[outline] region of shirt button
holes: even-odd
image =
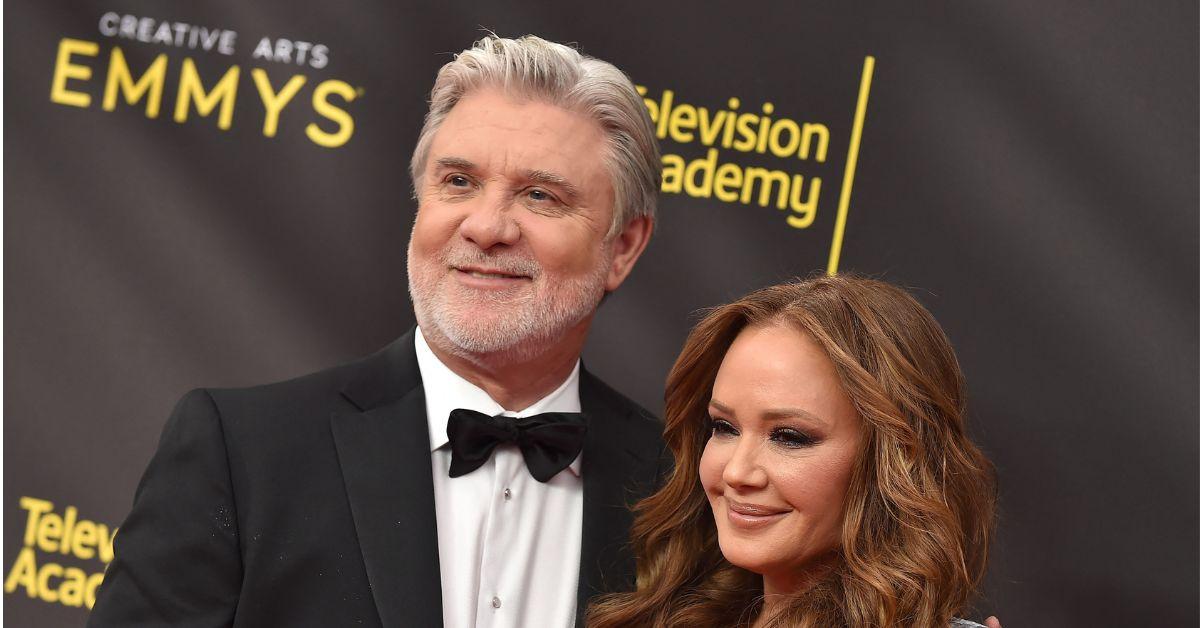
[[[501,607],[501,601],[499,597],[493,597],[491,601],[491,604],[493,608],[498,609]]]
[[[510,488],[505,488],[503,492],[503,496],[505,500],[510,500],[512,496],[512,492]],[[496,600],[496,601],[498,605],[498,600]]]

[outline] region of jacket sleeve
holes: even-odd
[[[87,625],[92,628],[164,626],[206,628],[232,625],[242,580],[237,516],[220,414],[210,394],[203,390],[193,390],[183,397],[168,420],[156,452],[137,488],[132,511],[116,534],[113,560],[109,565]]]

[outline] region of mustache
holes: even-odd
[[[538,262],[530,258],[508,253],[502,254],[491,254],[475,249],[458,249],[444,252],[442,262],[449,267],[480,266],[495,269],[505,274],[524,276],[534,278],[541,274],[542,268]]]

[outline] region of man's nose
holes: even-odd
[[[726,485],[736,488],[764,488],[768,482],[768,477],[760,462],[761,443],[742,436],[736,444],[732,454],[723,468],[722,478]]]
[[[507,193],[496,190],[485,190],[484,194],[466,208],[467,215],[459,225],[459,233],[484,251],[499,245],[513,245],[520,239],[520,228],[513,215],[512,200]]]

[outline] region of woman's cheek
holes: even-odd
[[[699,470],[700,480],[706,492],[712,493],[718,486],[723,472],[724,462],[720,454],[720,444],[716,443],[711,439],[707,442],[700,459]]]

